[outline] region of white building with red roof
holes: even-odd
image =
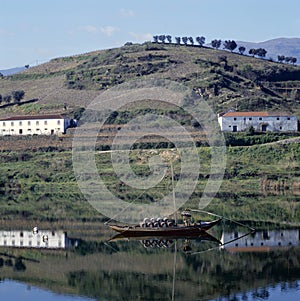
[[[298,121],[297,117],[286,113],[280,112],[228,112],[224,114],[219,114],[218,119],[221,129],[221,131],[228,132],[238,132],[247,130],[247,129],[252,126],[256,132],[294,132],[298,130]]]
[[[71,126],[72,120],[61,115],[36,115],[34,116],[16,116],[5,118],[0,119],[0,135],[49,135],[65,133],[67,128]]]

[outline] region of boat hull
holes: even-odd
[[[171,237],[194,236],[201,235],[221,221],[221,219],[210,222],[205,222],[194,225],[188,226],[176,226],[161,228],[163,227],[151,228],[145,228],[138,226],[140,225],[135,226],[131,226],[109,225],[111,229],[123,235],[134,237],[153,237],[153,236],[157,237],[166,236]]]

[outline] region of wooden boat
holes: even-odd
[[[200,233],[185,235],[180,235],[177,232],[177,236],[162,235],[153,236],[155,235],[149,235],[135,236],[131,235],[131,232],[126,232],[125,230],[125,232],[117,234],[110,239],[109,242],[127,240],[125,241],[132,240],[138,240],[145,241],[149,240],[151,241],[155,240],[159,242],[160,241],[181,240],[179,239],[188,240],[196,240],[216,242],[219,244],[221,244],[220,240],[205,231],[201,231]]]
[[[211,228],[221,222],[222,218],[216,220],[208,222],[201,222],[188,225],[179,225],[175,224],[170,226],[160,227],[161,226],[153,227],[144,227],[141,225],[108,225],[111,229],[120,233],[124,236],[124,235],[132,237],[153,237],[153,236],[157,237],[166,236],[170,237],[187,236],[187,237],[191,236],[200,235],[204,233]]]

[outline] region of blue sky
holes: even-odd
[[[276,0],[268,1],[254,0],[250,1],[232,0],[155,0],[148,1],[136,0],[86,0],[82,1],[72,0],[53,0],[49,1],[25,0],[1,0],[0,19],[0,70],[28,64],[32,66],[46,61],[52,58],[82,53],[95,50],[121,46],[128,41],[135,42],[143,42],[147,40],[151,40],[153,35],[162,34],[169,34],[173,36],[197,36],[202,35],[206,37],[206,43],[216,38],[221,39],[230,39],[246,41],[262,41],[279,37],[300,37],[300,0]]]

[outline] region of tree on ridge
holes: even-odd
[[[225,41],[224,41],[223,45],[225,49],[230,50],[232,53],[233,51],[237,46],[236,42],[233,40],[227,40]]]
[[[205,37],[203,36],[200,36],[196,37],[196,40],[198,44],[202,47],[205,43]]]

